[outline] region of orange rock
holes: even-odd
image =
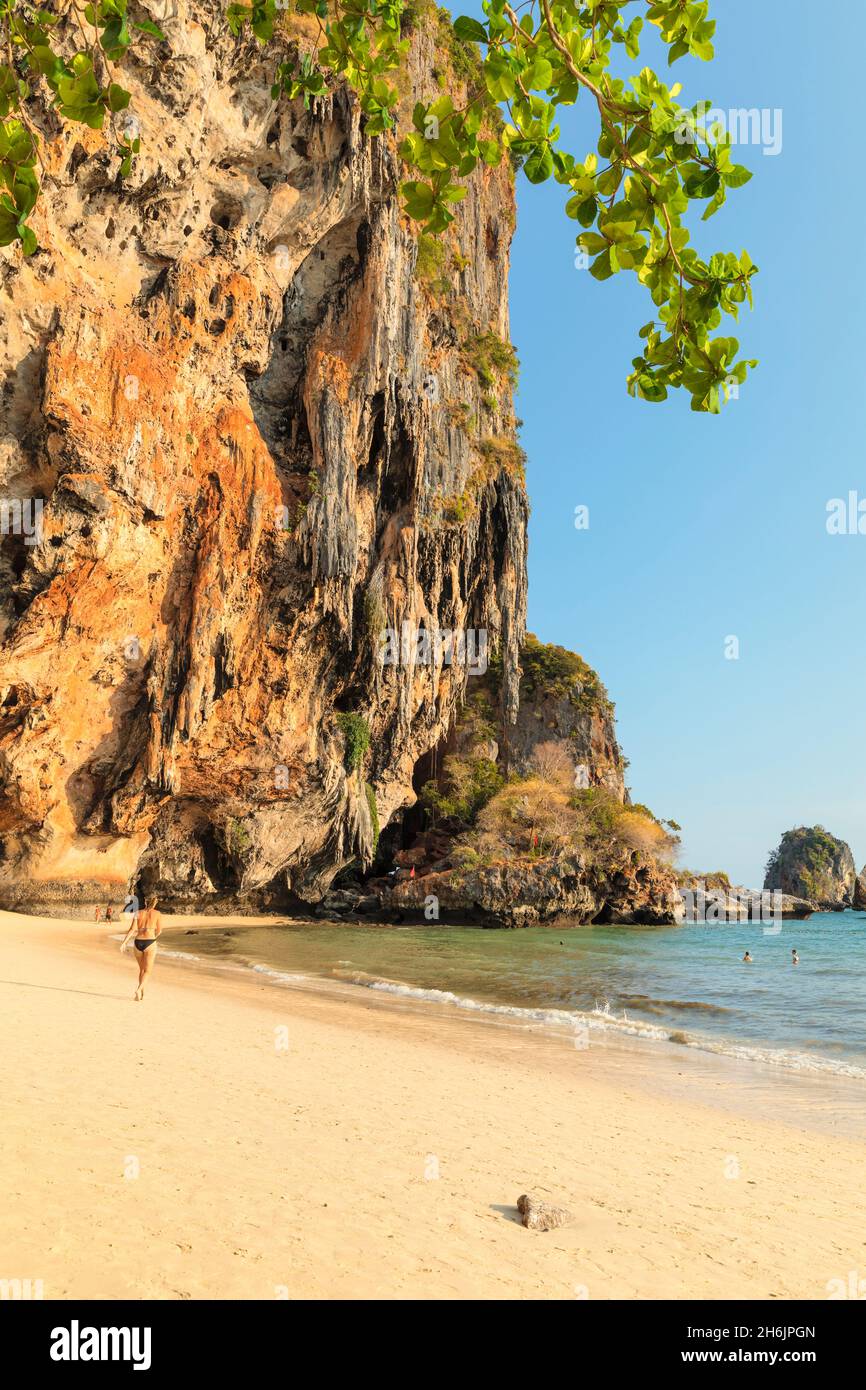
[[[468,260],[453,294],[436,299],[415,275],[416,241],[398,211],[396,141],[361,135],[357,104],[341,91],[310,109],[269,100],[270,63],[230,37],[219,0],[181,1],[166,27],[172,60],[126,73],[142,135],[142,155],[122,185],[110,142],[101,134],[67,126],[48,147],[48,174],[37,221],[41,250],[26,262],[14,247],[0,251],[0,346],[9,383],[0,408],[0,498],[43,500],[41,537],[5,536],[0,611],[0,902],[62,909],[129,888],[154,887],[168,904],[258,903],[291,890],[317,900],[346,861],[372,858],[370,784],[381,826],[412,801],[414,764],[445,736],[466,687],[466,670],[379,665],[379,636],[384,626],[484,627],[504,645],[506,698],[514,714],[517,650],[525,620],[526,501],[521,485],[504,472],[485,482],[465,525],[444,520],[442,501],[472,489],[476,439],[452,414],[458,402],[481,421],[480,383],[462,376],[462,325],[507,336],[507,264],[514,203],[508,169],[473,174],[449,244]],[[366,719],[372,738],[362,766],[348,771],[340,711]],[[415,96],[426,94],[432,29],[421,23],[406,72]],[[510,392],[504,382],[489,429],[499,437],[514,428]],[[436,404],[420,387],[432,370],[439,384]]]

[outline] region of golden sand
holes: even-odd
[[[668,1061],[641,1062],[595,1047],[581,1051],[556,1039],[423,1006],[412,1009],[364,995],[286,988],[159,959],[145,1003],[131,1000],[138,971],[101,926],[0,913],[0,1011],[3,1039],[1,1278],[42,1279],[45,1298],[709,1298],[826,1298],[828,1281],[866,1273],[865,1144],[736,1106],[738,1082],[720,1083],[718,1105],[688,1063],[672,1074]],[[513,1204],[526,1189],[572,1210],[575,1224],[543,1235],[519,1226]]]

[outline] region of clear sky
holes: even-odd
[[[539,638],[575,649],[598,670],[615,702],[633,797],[683,824],[682,865],[697,870],[726,869],[736,881],[759,887],[768,853],[788,827],[819,822],[851,845],[859,869],[866,858],[866,656],[862,604],[866,535],[828,535],[826,503],[855,489],[866,500],[866,357],[862,350],[864,195],[848,148],[860,129],[861,56],[838,22],[832,51],[821,58],[807,40],[816,13],[802,0],[715,0],[717,58],[710,65],[684,58],[671,71],[685,105],[710,98],[717,107],[782,109],[782,150],[775,157],[750,144],[734,153],[755,175],[697,235],[701,249],[748,250],[762,271],[755,281],[756,308],[728,329],[761,365],[720,417],[692,414],[685,391],[656,406],[629,399],[624,385],[640,326],[653,315],[649,297],[632,275],[598,283],[574,265],[575,224],[564,216],[565,191],[553,182],[536,188],[518,179],[519,217],[511,271],[512,336],[521,358],[520,414],[531,498],[529,625]],[[588,105],[565,121],[579,159],[595,144]],[[654,29],[640,60],[659,68]],[[590,508],[589,531],[573,527],[577,505]],[[724,659],[728,636],[739,638],[739,660]],[[860,6],[849,0],[841,8],[856,29]]]

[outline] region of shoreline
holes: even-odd
[[[862,1104],[847,1116],[827,1100],[829,1090],[850,1097],[858,1088],[797,1077],[746,1078],[742,1065],[670,1047],[676,1060],[616,1044],[579,1049],[540,1030],[460,1015],[362,991],[277,987],[249,973],[182,968],[162,959],[143,1005],[132,1004],[135,970],[97,925],[0,913],[0,994],[7,1035],[9,1123],[3,1141],[8,1200],[0,1222],[7,1277],[43,1278],[46,1298],[786,1298],[825,1299],[827,1284],[863,1264]],[[574,1211],[575,1223],[544,1236],[516,1224],[514,1202],[529,1189]],[[174,918],[168,930],[203,920]]]
[[[702,1102],[740,1114],[760,1117],[770,1111],[783,1122],[836,1138],[840,1133],[866,1144],[866,1096],[861,1079],[841,1072],[782,1069],[751,1055],[664,1040],[605,1028],[592,1034],[587,1048],[594,1052],[594,1069],[615,1084],[626,1068],[631,1083],[654,1095],[658,1090],[687,1099],[700,1089]],[[162,960],[170,967],[186,968],[220,982],[263,981],[266,989],[292,994],[299,992],[346,1005],[360,1004],[387,1014],[432,1015],[447,1030],[453,1022],[516,1033],[528,1045],[547,1045],[570,1052],[577,1047],[573,1027],[540,1016],[556,1012],[542,1008],[517,1010],[504,1006],[483,1007],[470,1000],[468,1009],[446,1000],[419,997],[425,992],[390,992],[333,977],[291,972],[237,961],[163,950]],[[222,922],[201,919],[200,931],[218,930]]]
[[[773,1044],[763,1039],[732,1036],[725,1040],[694,1028],[651,1022],[637,1016],[621,1016],[604,1009],[569,1009],[551,1004],[522,1004],[512,1000],[455,993],[448,987],[423,986],[390,976],[373,975],[358,967],[312,973],[270,960],[249,958],[243,950],[243,930],[283,926],[326,931],[332,928],[391,931],[408,929],[378,922],[352,923],[286,918],[276,923],[249,916],[233,919],[230,925],[223,919],[200,914],[173,918],[168,932],[175,934],[232,936],[232,949],[223,957],[209,954],[197,955],[194,947],[182,950],[177,939],[163,949],[163,957],[210,969],[217,975],[239,971],[257,973],[275,987],[310,987],[332,992],[344,984],[352,994],[362,989],[413,1005],[438,1007],[448,1016],[499,1018],[518,1027],[537,1025],[554,1036],[564,1036],[573,1046],[633,1041],[637,1048],[662,1046],[673,1061],[672,1047],[758,1068],[767,1080],[775,1081],[780,1074],[863,1085],[866,1075],[863,1061],[834,1058],[819,1050],[807,1051],[792,1045]]]

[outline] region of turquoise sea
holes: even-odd
[[[234,926],[192,933],[174,927],[163,934],[163,947],[204,962],[258,971],[279,985],[299,976],[322,978],[463,1012],[480,1011],[591,1036],[607,1032],[643,1039],[648,1045],[668,1041],[801,1072],[830,1072],[866,1080],[866,913],[817,914],[805,922],[786,922],[776,935],[759,924],[695,925],[665,928],[632,926],[498,930],[430,925],[398,927],[321,924]],[[799,951],[800,965],[791,965],[792,947]],[[747,948],[755,963],[741,962]]]

